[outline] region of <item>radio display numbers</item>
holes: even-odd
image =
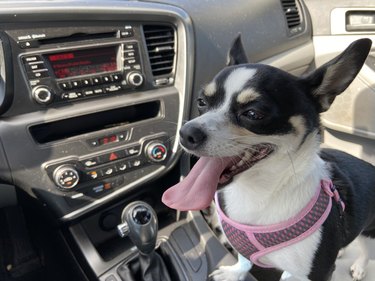
[[[91,74],[110,72],[117,70],[117,46],[112,46],[108,47],[95,48],[82,50],[75,50],[66,52],[50,54],[46,56],[55,74],[56,78],[65,78],[84,75]]]

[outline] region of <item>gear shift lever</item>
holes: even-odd
[[[122,223],[118,227],[118,232],[121,237],[129,236],[129,237],[133,243],[138,249],[142,254],[149,254],[154,251],[156,242],[158,227],[158,223],[156,214],[152,207],[146,203],[141,201],[135,201],[126,206],[123,211],[121,217]]]
[[[135,201],[126,206],[123,211],[121,217],[122,223],[117,226],[118,232],[121,237],[129,236],[130,239],[140,252],[139,259],[142,278],[143,281],[171,281],[165,265],[161,257],[155,252],[155,248],[158,228],[158,223],[156,214],[152,207],[146,203],[141,201]]]

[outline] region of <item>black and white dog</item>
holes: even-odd
[[[183,210],[198,210],[208,206],[217,193],[216,204],[221,206],[223,228],[229,240],[239,252],[239,262],[235,265],[221,267],[210,275],[215,280],[242,280],[252,264],[249,260],[262,265],[278,268],[300,280],[329,281],[335,268],[335,261],[339,251],[357,238],[361,249],[361,254],[351,267],[352,280],[361,280],[365,275],[368,261],[367,244],[370,238],[375,238],[375,167],[346,153],[331,149],[320,149],[320,113],[328,110],[334,99],[346,89],[361,69],[371,47],[371,41],[367,39],[356,40],[343,53],[306,76],[299,78],[271,66],[248,63],[241,41],[239,36],[234,42],[228,56],[228,64],[201,92],[197,104],[201,115],[185,124],[180,131],[181,144],[186,151],[201,157],[184,181],[166,191],[163,196],[163,202],[172,208]],[[223,187],[216,193],[218,186]],[[267,234],[262,233],[267,228]]]

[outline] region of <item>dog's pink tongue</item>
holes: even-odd
[[[168,189],[163,195],[162,202],[169,207],[175,209],[183,211],[192,210],[200,210],[209,206],[213,198],[218,185],[220,177],[228,162],[222,159],[206,157],[201,157],[184,180]]]

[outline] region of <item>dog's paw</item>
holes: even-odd
[[[241,281],[245,280],[247,272],[247,271],[240,270],[237,268],[233,266],[220,266],[218,270],[213,271],[209,276],[210,280],[219,281]]]
[[[366,268],[364,267],[360,264],[356,262],[350,267],[350,269],[351,275],[353,279],[353,281],[358,281],[363,279],[366,275]]]

